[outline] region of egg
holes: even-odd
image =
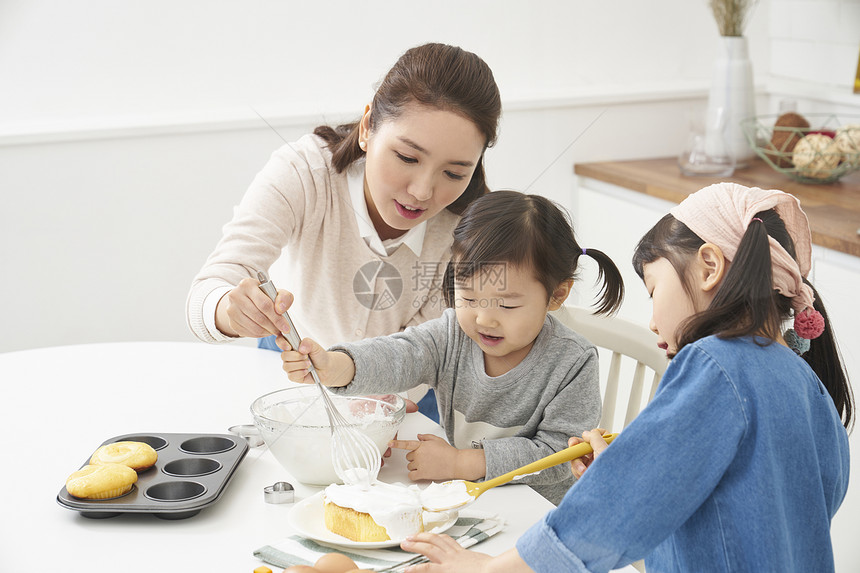
[[[320,557],[313,566],[321,573],[344,573],[357,567],[356,563],[348,557],[339,553],[329,553]]]
[[[344,573],[374,573],[374,571],[369,569],[353,569],[346,572]]]
[[[283,573],[321,573],[319,570],[313,567],[305,565],[294,565],[283,570]]]

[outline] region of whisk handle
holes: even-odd
[[[260,289],[269,296],[274,303],[277,296],[277,290],[265,271],[257,271],[257,277],[260,283]],[[298,349],[301,339],[293,322],[286,311],[282,315],[287,321],[289,325],[289,332],[283,333],[293,349]]]
[[[265,271],[257,271],[257,277],[260,283],[260,289],[267,294],[274,303],[277,296],[277,290]],[[288,313],[285,312],[281,315],[287,320],[289,327],[289,332],[283,334],[294,350],[298,349],[301,339],[295,326]],[[322,391],[323,385],[315,368],[311,362],[308,369],[315,383]]]

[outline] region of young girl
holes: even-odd
[[[453,46],[427,44],[408,50],[385,76],[359,122],[338,127],[320,126],[314,132],[277,150],[249,188],[218,245],[194,280],[187,300],[187,321],[195,336],[207,342],[224,342],[240,337],[264,337],[288,329],[282,314],[288,307],[299,331],[327,344],[395,332],[441,314],[438,303],[441,272],[448,259],[452,231],[466,205],[486,192],[483,164],[483,152],[494,143],[501,109],[499,93],[490,68],[476,55]],[[268,270],[276,285],[289,287],[279,292],[276,305],[257,287],[256,269]]]
[[[811,284],[804,278],[810,267],[810,229],[797,200],[789,194],[723,183],[700,190],[671,210],[640,242],[632,260],[654,302],[651,326],[672,361],[652,401],[608,448],[597,431],[584,434],[599,455],[560,505],[519,539],[516,548],[495,559],[457,549],[444,537],[420,535],[402,547],[425,554],[448,571],[608,571],[644,557],[647,571],[834,571],[829,527],[848,487],[849,455],[846,429],[853,420],[852,392],[837,352],[827,313]],[[784,336],[779,326],[793,316],[794,328]],[[441,571],[441,566],[418,566],[411,571]],[[574,464],[576,474],[585,470],[584,464]]]
[[[297,351],[283,352],[284,367],[293,381],[312,382],[307,370],[309,354],[324,384],[358,394],[402,391],[423,382],[434,388],[447,440],[422,434],[416,442],[394,441],[393,446],[410,450],[407,457],[411,480],[481,479],[494,477],[567,447],[567,437],[594,426],[599,420],[601,410],[596,349],[585,339],[562,325],[546,312],[557,309],[567,297],[575,278],[579,257],[586,253],[597,261],[604,283],[597,312],[611,312],[619,306],[624,293],[620,273],[610,259],[599,250],[579,248],[565,214],[547,198],[500,190],[474,201],[453,233],[452,260],[446,271],[444,290],[448,307],[442,317],[393,335],[335,346],[327,352],[312,340],[304,339]],[[556,504],[574,481],[569,471],[559,466],[522,480]],[[288,351],[288,342],[279,335],[278,345]]]

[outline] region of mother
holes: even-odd
[[[282,314],[288,307],[299,332],[327,345],[395,332],[442,314],[440,286],[458,216],[473,199],[487,192],[483,163],[483,152],[495,142],[501,107],[499,92],[490,68],[475,54],[445,44],[426,44],[406,51],[386,75],[359,121],[347,125],[318,127],[310,134],[277,150],[251,184],[213,253],[193,281],[186,305],[188,326],[200,340],[217,344],[240,337],[262,338],[289,330]],[[257,271],[269,269],[275,284],[291,289],[279,291],[275,304],[258,288]]]

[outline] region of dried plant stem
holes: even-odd
[[[756,2],[756,0],[709,0],[710,5],[722,36],[743,36],[743,30],[745,26],[752,7]]]

